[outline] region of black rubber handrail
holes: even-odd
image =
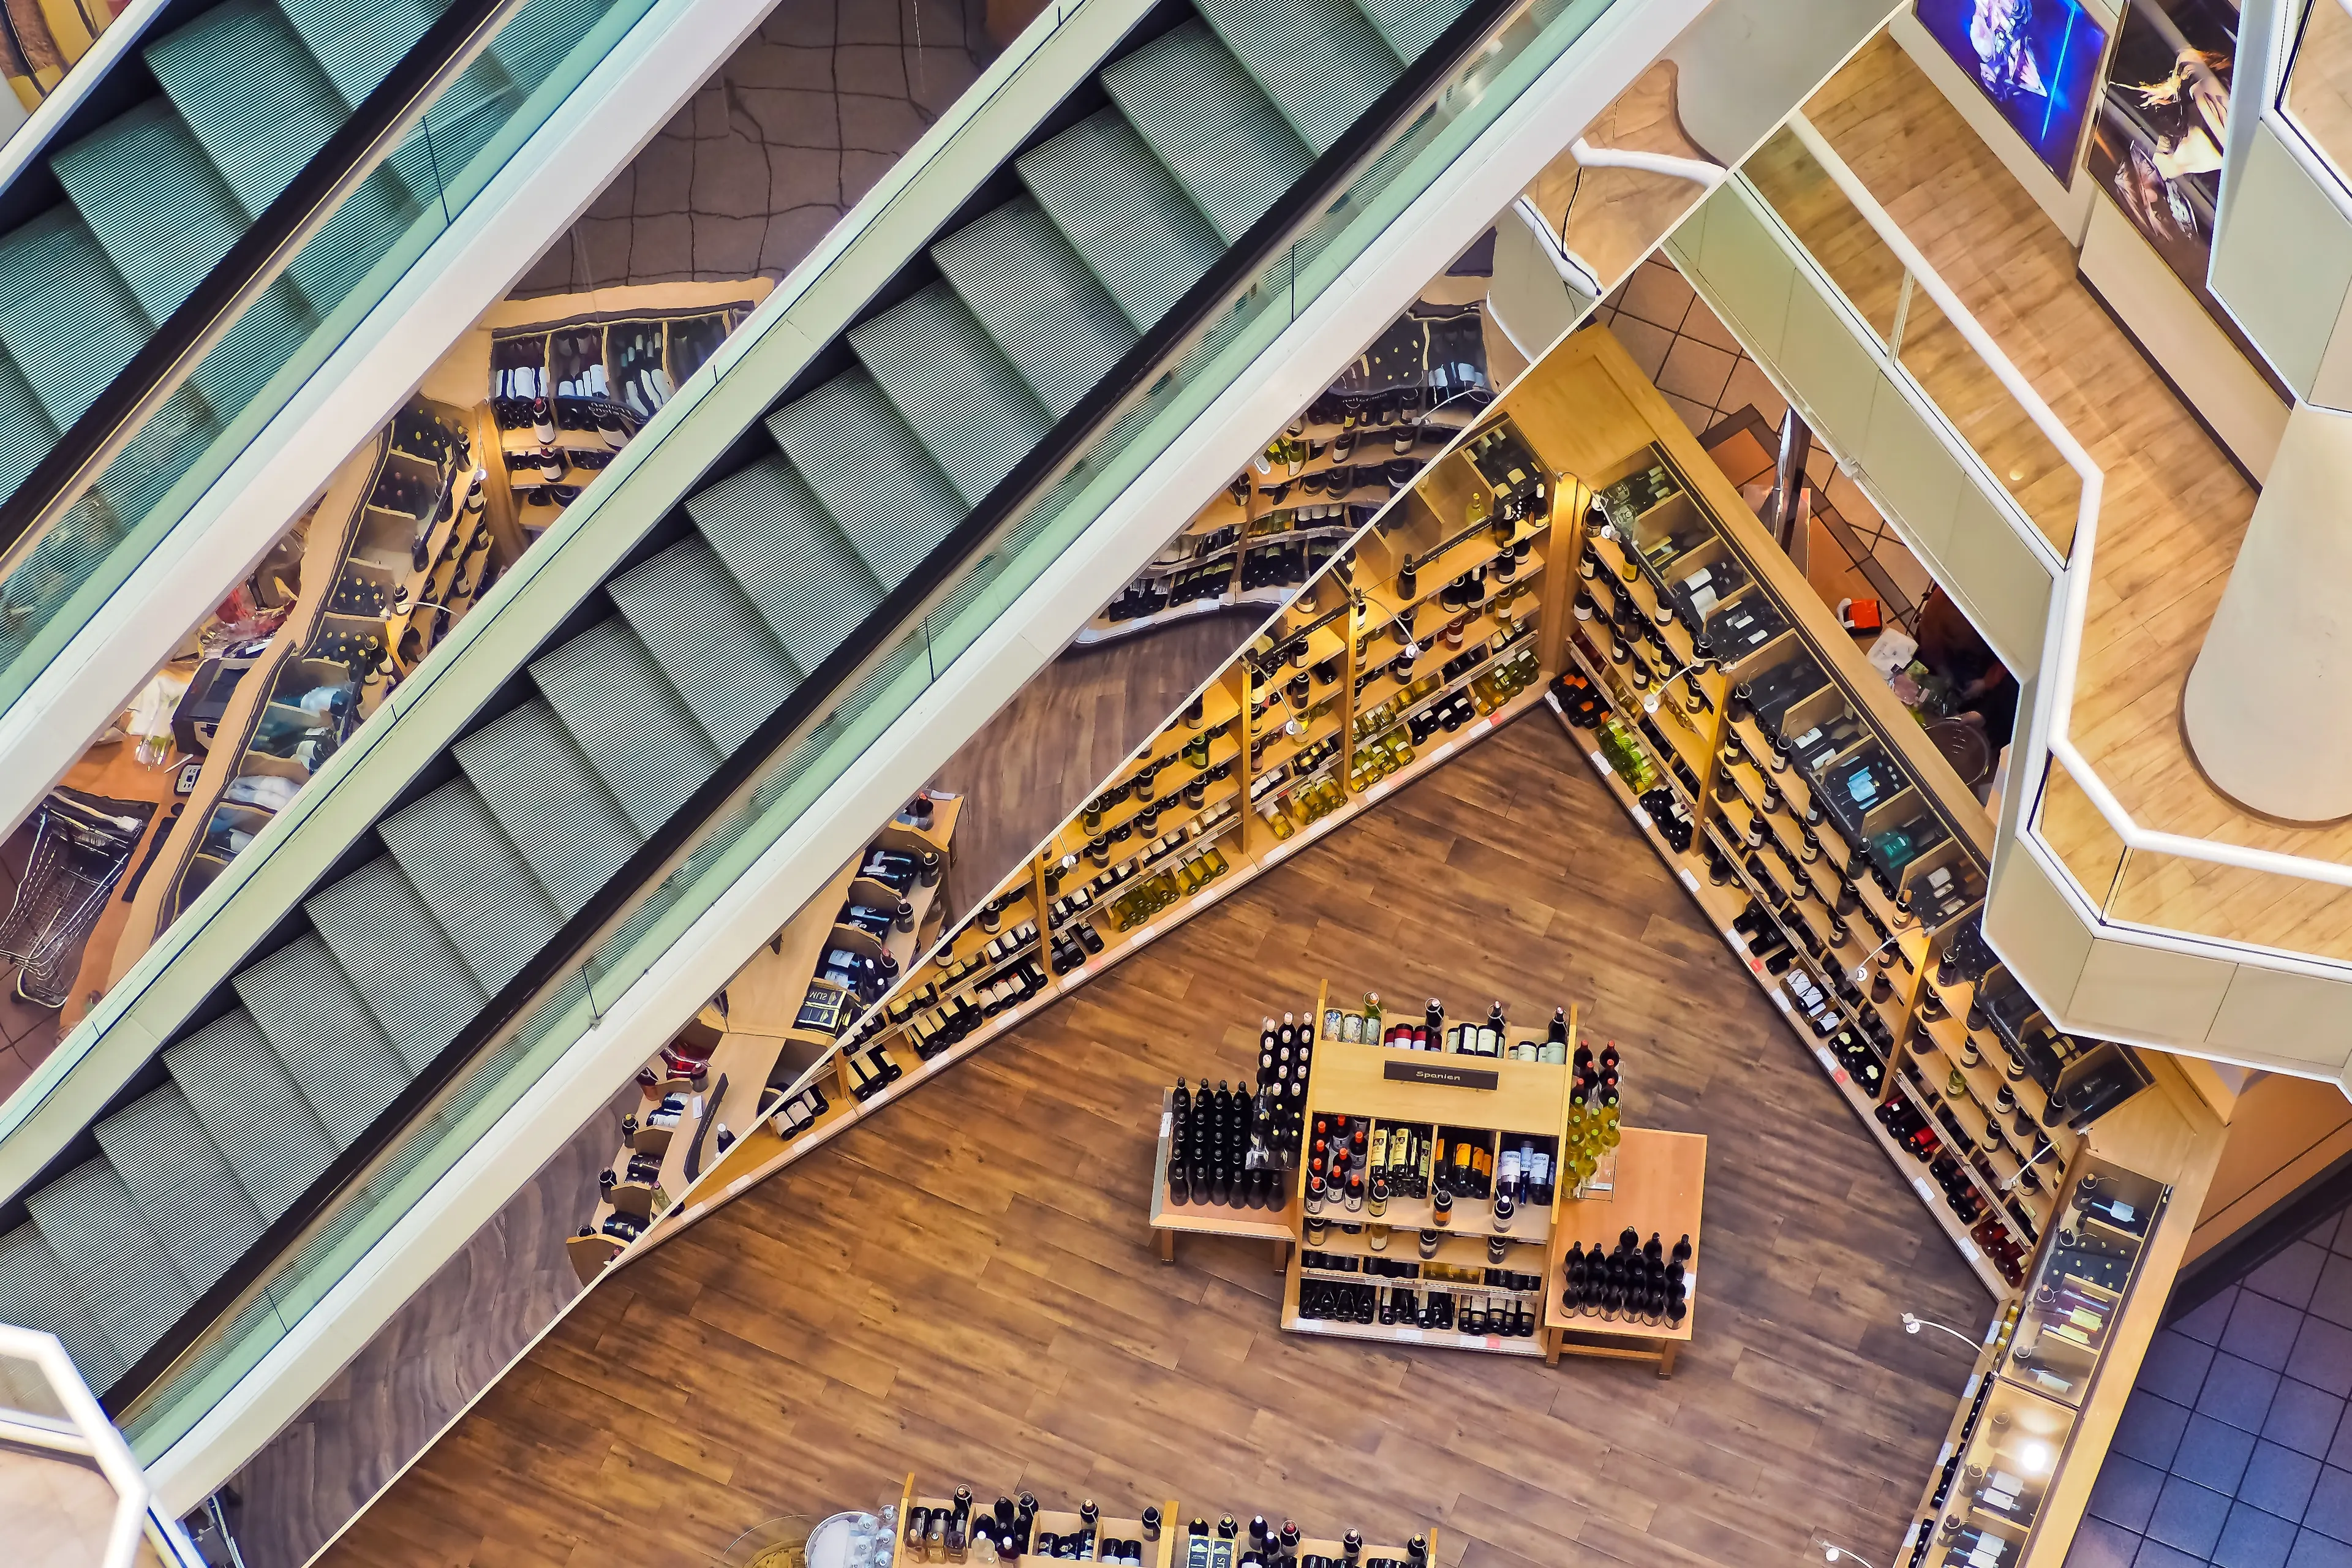
[[[1285,248],[1295,231],[1322,216],[1372,153],[1411,124],[1435,89],[1525,0],[1473,0],[1469,6],[1244,235],[1183,296],[930,552],[720,765],[425,1068],[196,1301],[158,1344],[126,1370],[100,1399],[109,1415],[118,1415],[194,1345],[212,1323],[237,1304],[274,1263],[422,1110],[548,986],[573,973],[591,941],[661,877],[699,827],[752,779],[762,765],[824,710],[855,674],[908,625],[1062,464],[1111,423],[1127,397],[1154,378],[1165,361],[1230,303],[1234,293]]]
[[[454,0],[236,241],[0,506],[0,563],[10,563],[75,505],[140,428],[181,387],[252,301],[281,275],[348,195],[392,153],[438,94],[468,64],[523,0]]]

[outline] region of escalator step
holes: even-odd
[[[1349,0],[1193,0],[1194,6],[1211,24],[1237,61],[1255,79],[1303,141],[1318,153],[1328,150],[1401,74],[1402,66],[1373,25]]]
[[[1312,162],[1312,154],[1268,99],[1204,25],[1190,21],[1107,68],[1100,79],[1122,113],[1230,246],[1287,193]]]
[[[849,543],[885,589],[897,587],[969,511],[966,506],[865,370],[853,368],[769,416],[768,429]]]
[[[220,1278],[260,1237],[268,1223],[245,1192],[230,1164],[213,1142],[177,1088],[167,1085],[94,1124],[94,1135],[142,1216],[168,1250],[189,1289],[199,1294]]]
[[[191,132],[165,100],[150,100],[50,157],[50,164],[88,226],[152,321],[163,321],[213,269],[249,226],[245,213]]]
[[[485,991],[494,994],[561,931],[561,915],[469,782],[458,778],[379,822],[377,831],[399,867]]]
[[[849,332],[851,346],[898,415],[968,505],[977,505],[1046,434],[1053,422],[974,318],[947,285],[936,282]]]
[[[153,330],[132,294],[73,208],[60,205],[0,238],[0,340],[58,429],[70,426],[144,343]]]
[[[0,1237],[0,1321],[56,1334],[91,1388],[102,1392],[122,1375],[127,1366],[110,1341],[99,1331],[92,1314],[81,1307],[54,1251],[37,1226],[27,1222]]]
[[[599,622],[530,664],[530,675],[584,757],[640,834],[649,838],[716,770],[719,759],[682,699],[625,620],[616,616]]]
[[[1059,420],[1101,381],[1138,339],[1134,328],[1034,201],[1023,196],[995,210],[929,247],[936,264],[1045,407]]]
[[[127,1363],[134,1363],[156,1343],[194,1304],[194,1297],[160,1239],[138,1212],[120,1175],[106,1160],[89,1161],[26,1195],[26,1211],[49,1242],[81,1308]]]
[[[1039,205],[1139,332],[1156,323],[1221,256],[1226,247],[1190,197],[1116,110],[1105,109],[1017,160],[1018,171]]]
[[[340,1148],[320,1123],[275,1052],[240,1007],[163,1053],[170,1077],[261,1215],[274,1222],[333,1161]]]
[[[800,684],[801,675],[712,547],[701,537],[691,537],[608,582],[606,591],[677,691],[715,748],[726,755],[742,744]]]
[[[780,455],[755,464],[688,499],[684,506],[701,534],[770,628],[793,664],[803,673],[815,669],[881,604],[883,591],[830,521],[793,465]]]
[[[348,106],[355,109],[397,64],[447,6],[447,0],[370,0],[365,4],[336,4],[331,0],[279,0],[279,8]]]
[[[1358,6],[1377,29],[1400,59],[1409,61],[1418,58],[1468,6],[1471,0],[1355,0]]]
[[[158,82],[249,216],[258,216],[350,116],[334,88],[282,15],[265,0],[228,0],[144,47],[143,54]],[[268,95],[257,100],[240,84],[259,83]]]
[[[278,1053],[321,1122],[341,1147],[349,1147],[414,1078],[324,943],[313,933],[305,933],[236,974],[232,983],[258,1030]]]
[[[305,900],[304,911],[412,1072],[421,1073],[478,1011],[488,997],[392,858],[383,855]]]
[[[525,702],[469,734],[454,748],[457,761],[556,907],[567,919],[579,911],[644,842],[547,704],[535,700]]]

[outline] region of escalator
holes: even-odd
[[[737,432],[669,515],[638,520],[644,536],[437,758],[411,760],[414,782],[87,1128],[0,1209],[0,1319],[56,1331],[113,1411],[133,1402],[238,1300],[442,1087],[672,865],[698,826],[809,727],[892,635],[932,605],[1013,514],[1146,387],[1168,384],[1171,366],[1301,230],[1345,206],[1349,185],[1431,117],[1431,98],[1513,15],[1509,0],[1166,0],[1132,27],[1100,68],[767,407],[700,405]],[[1570,7],[1580,27],[1606,6]]]
[[[230,0],[171,7],[92,84],[0,195],[0,707],[13,701],[282,403],[397,276],[404,249],[418,251],[474,189],[475,159],[516,137],[525,104],[542,104],[583,72],[615,16],[642,8],[635,0]]]

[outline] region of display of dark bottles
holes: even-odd
[[[1605,1253],[1598,1242],[1589,1248],[1574,1243],[1562,1267],[1560,1302],[1568,1313],[1597,1316],[1605,1321],[1638,1322],[1650,1326],[1678,1327],[1687,1313],[1691,1239],[1685,1235],[1669,1250],[1655,1232],[1644,1243],[1636,1231],[1627,1227]]]

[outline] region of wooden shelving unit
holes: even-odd
[[[1513,1028],[1502,1057],[1403,1050],[1331,1037],[1327,1025],[1335,1011],[1328,982],[1316,1001],[1317,1034],[1307,1085],[1307,1122],[1339,1116],[1370,1121],[1376,1137],[1394,1126],[1484,1144],[1493,1159],[1507,1139],[1525,1140],[1553,1160],[1556,1201],[1547,1208],[1523,1210],[1498,1230],[1493,1209],[1475,1201],[1457,1202],[1441,1228],[1431,1199],[1391,1194],[1381,1215],[1327,1204],[1323,1238],[1308,1241],[1304,1214],[1299,1215],[1298,1247],[1287,1265],[1280,1321],[1285,1330],[1339,1337],[1537,1357],[1552,1353],[1542,1310],[1555,1278],[1548,1258],[1568,1173],[1562,1165],[1573,1072],[1568,1063],[1516,1059],[1510,1053],[1521,1041],[1543,1039],[1523,1026]],[[1401,1289],[1513,1305],[1532,1314],[1536,1331],[1525,1337],[1403,1323],[1368,1323],[1302,1314],[1302,1289],[1315,1278],[1380,1289]],[[1341,1271],[1312,1276],[1302,1260],[1307,1253],[1387,1259],[1416,1269],[1412,1278]],[[1520,1291],[1427,1275],[1432,1265],[1480,1272],[1494,1267],[1534,1279],[1534,1289]],[[1420,1258],[1417,1235],[1433,1228],[1444,1232],[1435,1258]],[[1370,1245],[1374,1227],[1385,1227],[1391,1240],[1384,1249]],[[1488,1245],[1502,1241],[1505,1261],[1494,1263]],[[1349,1237],[1342,1226],[1360,1224],[1364,1233]]]
[[[617,1150],[610,1167],[619,1180],[607,1191],[586,1226],[566,1243],[576,1270],[586,1282],[633,1243],[604,1230],[615,1213],[649,1224],[729,1152],[716,1148],[717,1129],[723,1123],[736,1135],[779,1137],[766,1123],[781,1102],[770,1093],[813,1064],[838,1060],[834,1035],[802,1026],[800,1010],[827,952],[838,948],[873,956],[887,950],[906,969],[919,949],[934,942],[943,921],[945,873],[929,888],[917,883],[904,896],[911,910],[911,931],[893,930],[879,942],[861,928],[836,920],[847,903],[893,909],[902,895],[858,875],[874,848],[937,850],[947,861],[963,800],[935,796],[932,819],[926,828],[893,822],[851,860],[734,977],[682,1037],[691,1047],[687,1054],[708,1059],[700,1088],[689,1079],[669,1077],[660,1054],[651,1058],[641,1112],[676,1093],[687,1101],[676,1127],[639,1126]],[[827,1093],[782,1097],[781,1103],[815,1109],[794,1140],[809,1147],[856,1117],[845,1077],[837,1077]],[[658,1162],[658,1173],[642,1180],[629,1174],[633,1155]]]
[[[1497,529],[1497,493],[1459,451],[1431,466],[1273,618],[1259,637],[1135,752],[990,896],[997,929],[986,930],[979,909],[924,949],[885,1005],[844,1036],[830,1072],[841,1082],[852,1057],[897,1070],[861,1101],[837,1096],[828,1121],[785,1134],[764,1126],[746,1134],[675,1212],[685,1221],[782,1168],[855,1119],[887,1104],[1454,754],[1538,704],[1565,650],[1541,630],[1564,616],[1566,575],[1548,569],[1553,519],[1581,515],[1583,492],[1553,490],[1546,514]],[[1391,626],[1403,616],[1431,646],[1412,666],[1411,679],[1428,681],[1409,701],[1382,670],[1398,654]],[[1305,670],[1314,720],[1293,735],[1282,685]],[[1485,570],[1479,603],[1465,609],[1441,604],[1454,579]],[[1137,775],[1161,763],[1150,802],[1134,798]],[[1418,563],[1411,593],[1397,582],[1406,554]],[[1495,570],[1506,550],[1517,552],[1509,579]],[[1460,647],[1445,646],[1444,627],[1458,619]],[[1037,940],[1014,942],[1013,934],[1034,923]],[[1205,768],[1184,755],[1205,743]],[[961,1034],[938,1027],[951,1016]]]
[[[1293,1242],[1297,1231],[1299,1189],[1295,1178],[1287,1184],[1286,1206],[1280,1210],[1176,1202],[1171,1196],[1168,1178],[1173,1122],[1172,1090],[1163,1091],[1160,1131],[1155,1158],[1150,1220],[1161,1261],[1174,1262],[1178,1237],[1182,1235],[1214,1235],[1271,1243],[1275,1272],[1283,1273],[1289,1266]]]
[[[1697,1315],[1697,1269],[1707,1140],[1700,1135],[1628,1127],[1622,1130],[1616,1180],[1606,1195],[1564,1197],[1557,1208],[1548,1257],[1546,1324],[1550,1360],[1562,1353],[1654,1363],[1660,1377],[1672,1376],[1680,1346],[1693,1339]],[[1628,1227],[1645,1237],[1657,1234],[1668,1247],[1687,1236],[1695,1249],[1685,1274],[1689,1310],[1678,1326],[1613,1321],[1568,1309],[1559,1284],[1572,1247],[1610,1247]]]
[[[1250,1547],[1246,1526],[1239,1522],[1255,1511],[1248,1507],[1225,1508],[1170,1499],[1155,1504],[1160,1519],[1153,1530],[1139,1518],[1099,1514],[1094,1523],[1094,1538],[1141,1542],[1141,1559],[1148,1568],[1183,1568],[1196,1521],[1214,1542],[1216,1530],[1230,1524],[1233,1531],[1225,1560],[1235,1561]],[[1415,1563],[1433,1565],[1439,1561],[1439,1534],[1433,1527],[1421,1533],[1422,1552],[1416,1559],[1407,1546],[1360,1541],[1352,1552],[1341,1540],[1302,1536],[1291,1550],[1302,1561],[1310,1557],[1360,1563],[1367,1568],[1407,1568]],[[918,1490],[916,1475],[909,1473],[899,1495],[895,1519],[899,1539],[894,1560],[902,1564],[938,1559],[908,1540],[908,1521],[913,1510],[953,1510],[953,1499]],[[1078,1511],[1041,1509],[1033,1516],[1031,1551],[1023,1554],[1025,1561],[1054,1555],[1034,1550],[1037,1536],[1068,1537],[1083,1531],[1087,1522]],[[996,1499],[971,1488],[971,1511],[976,1516],[992,1508]]]

